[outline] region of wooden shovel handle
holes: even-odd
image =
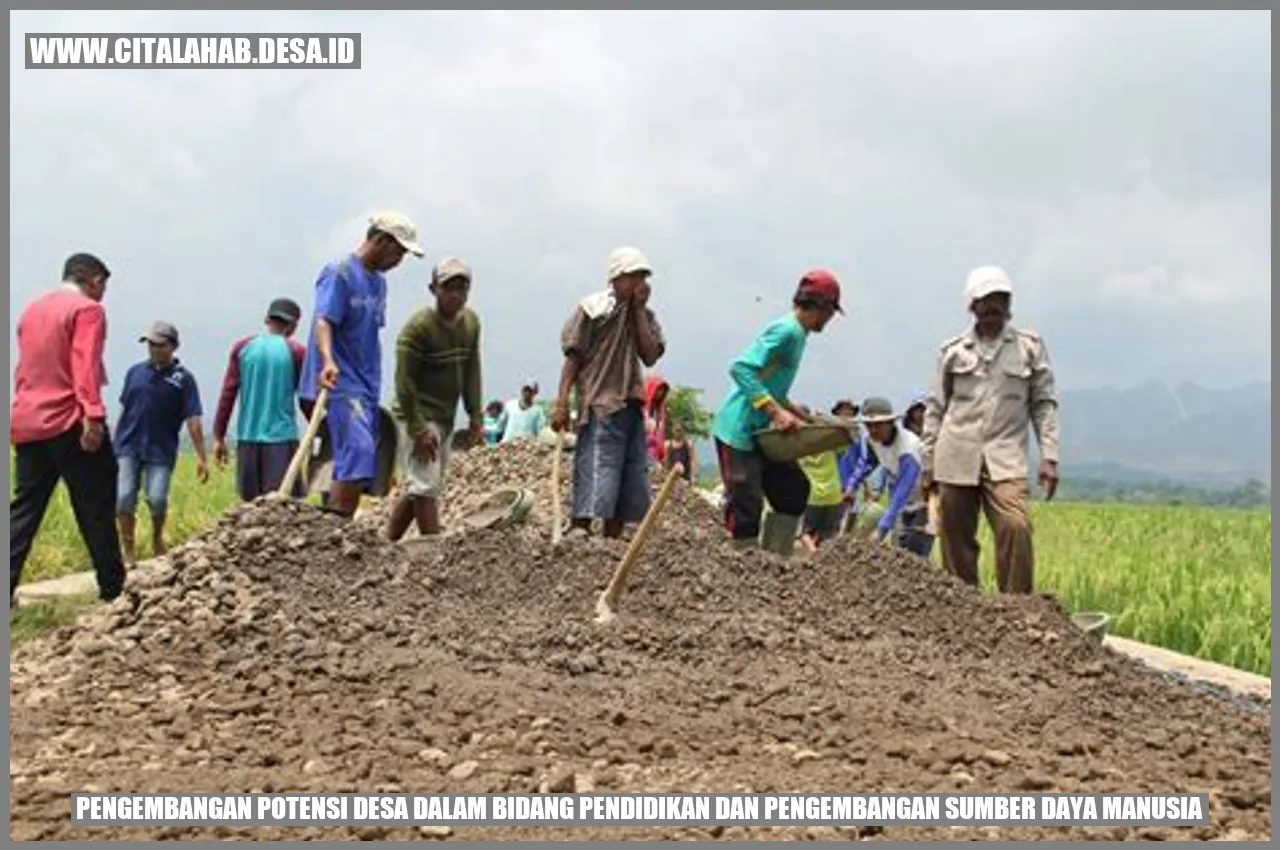
[[[278,491],[279,495],[287,497],[291,495],[296,480],[304,462],[312,450],[312,445],[326,412],[329,390],[322,387],[317,396],[306,431],[299,445]]]
[[[563,433],[555,430],[555,444],[551,478],[553,515],[552,544],[557,545],[561,542],[563,521],[562,517],[561,480],[561,468],[564,445]]]
[[[683,464],[675,463],[632,539],[624,556],[602,597],[602,601],[610,607],[616,604],[638,560],[639,554],[656,524],[658,516],[669,499],[672,488],[683,472]]]

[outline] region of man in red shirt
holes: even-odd
[[[66,483],[76,520],[96,571],[101,600],[112,601],[123,592],[125,570],[114,516],[118,468],[107,426],[102,390],[107,378],[102,358],[107,330],[103,300],[110,270],[94,255],[79,253],[66,259],[62,284],[29,303],[17,322],[18,353],[11,410],[11,443],[15,448],[15,493],[11,500],[11,609],[15,603],[17,586],[49,502],[60,479]]]

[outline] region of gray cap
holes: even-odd
[[[862,404],[859,421],[864,424],[871,424],[885,422],[891,422],[896,419],[891,402],[887,399],[882,397],[868,397]]]
[[[139,338],[139,342],[147,342],[159,344],[170,343],[177,347],[179,343],[179,333],[177,328],[171,323],[159,320],[152,323],[148,330]]]
[[[453,279],[466,279],[469,283],[472,279],[472,269],[464,260],[454,257],[447,257],[435,265],[432,272],[432,283],[441,284]]]

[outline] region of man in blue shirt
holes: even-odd
[[[117,428],[116,454],[118,462],[117,515],[126,564],[132,565],[136,559],[136,506],[141,483],[145,478],[147,502],[153,525],[153,550],[156,557],[165,554],[164,532],[172,473],[176,465],[181,427],[185,422],[197,455],[197,475],[202,483],[208,480],[208,472],[201,418],[202,408],[196,379],[174,355],[180,343],[178,329],[168,322],[156,321],[138,341],[148,345],[149,359],[131,367],[126,375],[120,398],[123,410]]]
[[[304,412],[309,416],[321,386],[330,390],[326,420],[333,451],[333,474],[327,507],[348,518],[354,516],[361,495],[376,476],[379,405],[381,392],[381,332],[386,320],[386,273],[400,264],[406,253],[423,257],[415,225],[405,216],[394,211],[374,215],[361,245],[351,255],[325,265],[316,281],[315,319],[305,359],[300,396],[307,403]]]
[[[839,283],[831,272],[820,269],[804,274],[793,296],[793,311],[767,325],[729,369],[733,387],[713,420],[712,430],[728,502],[725,521],[736,546],[746,548],[756,545],[786,557],[793,551],[799,523],[809,499],[809,481],[797,463],[772,463],[759,451],[754,432],[771,425],[783,431],[794,430],[809,415],[788,400],[810,333],[821,332],[837,312],[841,312]],[[766,497],[773,510],[765,533],[761,536],[761,517]]]

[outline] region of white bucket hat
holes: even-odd
[[[965,287],[966,309],[970,308],[974,302],[995,293],[1005,293],[1012,296],[1013,292],[1012,285],[1009,277],[1004,270],[996,266],[984,266],[973,269],[968,275]]]
[[[607,280],[611,282],[623,275],[638,272],[653,272],[652,266],[641,250],[633,246],[624,246],[615,249],[609,256],[607,264]]]
[[[896,421],[896,417],[892,404],[888,399],[881,397],[869,397],[863,402],[858,420],[862,424],[871,424]]]

